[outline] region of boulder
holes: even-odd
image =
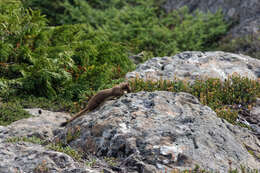
[[[217,117],[215,112],[208,107],[203,105],[193,95],[186,93],[177,93],[162,91],[146,92],[130,93],[121,97],[117,100],[108,101],[95,110],[87,113],[71,122],[65,129],[58,132],[55,140],[57,140],[83,152],[92,154],[98,157],[116,158],[118,162],[116,167],[123,172],[148,172],[171,171],[174,169],[192,169],[197,165],[206,170],[222,172],[228,172],[229,168],[238,168],[243,165],[252,169],[260,169],[260,163],[257,157],[260,153],[260,141],[245,128],[236,127],[224,120]]]
[[[135,71],[130,72],[126,74],[126,79],[131,79],[137,77],[141,78],[145,80],[175,80],[177,79],[184,80],[191,83],[197,79],[218,78],[223,81],[230,76],[234,75],[238,75],[246,77],[255,80],[260,80],[260,60],[252,58],[248,56],[240,54],[235,54],[221,51],[211,52],[186,51],[171,57],[153,58],[149,60],[142,64],[138,65]],[[253,130],[256,135],[260,138],[260,124],[259,120],[260,104],[260,100],[259,103],[252,110],[248,110],[248,108],[238,107],[237,110],[243,109],[243,111],[240,111],[240,117],[239,121],[250,126]]]
[[[15,122],[5,127],[0,128],[0,143],[3,138],[13,137],[30,137],[34,136],[45,140],[53,138],[53,131],[63,122],[71,116],[67,113],[61,112],[53,112],[45,110],[35,108],[33,109],[26,109],[31,115],[32,113],[32,117],[26,119],[22,119]]]
[[[240,165],[260,171],[260,140],[246,128],[234,126],[226,121],[217,117],[216,113],[206,106],[201,104],[195,97],[187,93],[177,93],[162,91],[155,92],[147,92],[129,93],[116,100],[107,101],[96,109],[83,115],[72,122],[65,128],[59,128],[60,123],[69,118],[69,114],[35,109],[27,109],[34,117],[15,122],[5,127],[0,126],[0,172],[41,172],[45,171],[50,172],[104,172],[145,173],[190,169],[198,165],[203,169],[220,172],[227,172],[231,168],[240,168]],[[177,78],[184,79],[191,82],[198,78],[216,77],[224,80],[234,73],[257,80],[260,76],[260,61],[243,55],[221,52],[183,52],[172,57],[154,58],[138,66],[136,71],[128,73],[125,78],[129,79],[138,76],[144,79],[150,79],[157,80],[162,79],[173,80]],[[35,136],[49,143],[59,142],[69,146],[82,153],[86,157],[92,156],[98,161],[98,166],[95,170],[87,168],[85,162],[74,161],[69,155],[48,149],[45,144],[41,145],[22,141],[10,143],[7,139],[24,136],[29,137]],[[250,112],[256,119],[248,119],[244,116],[245,121],[255,122],[255,126],[259,125],[259,102]]]
[[[40,145],[26,142],[19,142],[15,143],[5,142],[0,142],[0,173],[18,173],[16,172],[26,173],[32,172],[39,173],[58,173],[56,172],[64,173],[68,173],[72,172],[79,173],[98,173],[85,168],[81,165],[73,160],[71,157],[66,154],[46,149],[46,148]]]
[[[54,135],[53,131],[59,127],[60,123],[67,120],[64,118],[69,118],[69,114],[60,112],[52,112],[44,110],[38,109],[27,109],[33,116],[30,118],[19,120],[5,127],[0,125],[0,173],[15,173],[19,172],[24,173],[35,172],[35,173],[39,172],[57,173],[55,172],[68,173],[72,172],[79,173],[95,173],[100,172],[86,168],[83,163],[78,162],[73,160],[69,155],[59,152],[48,149],[48,147],[42,145],[16,140],[19,137],[26,137],[27,139],[31,137],[37,137],[47,144],[50,142]],[[14,139],[14,142],[10,142],[10,139]]]
[[[257,98],[255,106],[250,110],[247,108],[242,108],[240,112],[239,110],[239,116],[238,121],[249,126],[257,137],[260,139],[260,98]]]
[[[156,57],[149,60],[142,64],[138,65],[135,71],[126,74],[126,78],[129,79],[137,77],[141,78],[145,80],[174,80],[179,79],[189,81],[191,82],[197,79],[215,78],[219,78],[223,81],[233,74],[236,74],[256,80],[260,77],[260,60],[255,59],[241,54],[236,54],[219,51],[213,52],[188,51],[169,57]]]

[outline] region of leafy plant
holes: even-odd
[[[68,146],[66,147],[62,147],[61,145],[57,144],[50,144],[48,148],[52,150],[64,153],[69,155],[74,159],[78,161],[80,161],[82,157],[82,154]]]
[[[31,143],[43,145],[44,143],[44,141],[39,138],[34,136],[30,137],[27,137],[23,136],[21,137],[17,137],[7,138],[5,141],[5,142],[16,143],[20,141],[29,142]]]
[[[104,31],[108,35],[111,40],[118,42],[123,42],[128,48],[130,52],[139,53],[142,51],[152,52],[154,56],[162,56],[175,54],[180,51],[191,50],[205,50],[213,46],[213,42],[219,39],[227,30],[228,25],[224,22],[223,17],[220,11],[215,14],[205,14],[198,12],[193,16],[189,14],[187,8],[180,9],[167,14],[162,11],[158,16],[158,10],[159,6],[153,6],[154,2],[149,0],[133,3],[124,3],[123,8],[116,8],[116,6],[111,6],[102,10],[93,8],[88,2],[84,1],[75,0],[73,4],[66,1],[65,9],[67,10],[67,17],[69,17],[67,23],[86,23],[97,29]]]
[[[134,54],[139,53],[143,51],[150,52],[155,56],[159,56],[172,55],[178,52],[188,50],[207,50],[216,47],[215,42],[216,41],[227,32],[228,26],[223,20],[223,16],[219,10],[216,14],[204,14],[198,11],[193,15],[189,14],[187,7],[168,13],[165,13],[161,6],[165,1],[145,0],[135,0],[127,1],[117,0],[101,1],[65,0],[64,2],[57,0],[58,3],[54,7],[62,10],[57,10],[56,17],[50,15],[56,11],[47,5],[54,2],[47,1],[36,3],[40,0],[34,0],[25,4],[26,7],[32,7],[36,9],[41,9],[52,20],[56,21],[54,25],[59,24],[72,24],[85,23],[97,30],[104,32],[112,41],[124,43],[128,51]]]
[[[33,95],[39,97],[45,97],[52,99],[59,97],[69,100],[74,100],[85,95],[90,89],[97,90],[101,87],[111,83],[112,80],[122,77],[127,72],[134,67],[132,62],[128,59],[125,47],[119,43],[111,42],[102,32],[96,31],[92,28],[86,25],[65,25],[57,27],[47,27],[46,22],[46,18],[37,11],[24,9],[19,1],[15,2],[3,3],[0,8],[1,15],[0,20],[4,22],[0,29],[3,39],[1,40],[0,51],[5,56],[1,56],[0,70],[2,78],[0,82],[5,83],[4,87],[11,91],[17,95]],[[11,79],[17,84],[15,87],[6,81]],[[2,92],[1,95],[9,95]]]
[[[186,92],[190,93],[198,98],[202,104],[204,104],[212,108],[216,112],[219,117],[223,118],[232,123],[236,125],[236,119],[238,115],[237,111],[230,108],[231,105],[238,105],[249,106],[254,103],[256,99],[260,93],[260,83],[256,81],[249,79],[245,77],[241,77],[237,75],[233,75],[223,82],[218,79],[210,78],[206,80],[196,80],[193,84],[178,80],[174,81],[161,80],[159,81],[150,81],[152,80],[145,81],[139,78],[136,78],[130,82],[131,88],[133,92],[146,91],[153,92],[151,91],[161,90],[173,92]]]

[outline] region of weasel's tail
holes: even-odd
[[[74,120],[80,116],[85,112],[88,111],[88,107],[86,107],[86,108],[77,113],[75,116],[65,122],[61,123],[60,127],[65,127],[66,125]]]

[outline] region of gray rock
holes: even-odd
[[[255,80],[259,80],[260,76],[260,60],[254,59],[248,56],[218,51],[219,52],[184,52],[171,57],[153,58],[149,60],[144,63],[139,65],[135,71],[127,73],[126,76],[127,79],[135,78],[137,76],[145,80],[158,80],[162,79],[167,80],[172,80],[179,79],[188,81],[192,83],[197,78],[201,79],[205,79],[209,77],[218,78],[223,81],[233,74],[237,74],[241,76],[247,77]],[[260,100],[258,103],[251,111],[244,107],[240,113],[240,117],[239,121],[250,126],[253,130],[256,136],[260,137]],[[240,110],[241,108],[236,109]]]
[[[114,157],[120,160],[120,164],[117,166],[128,171],[125,172],[154,172],[167,169],[169,171],[174,168],[185,169],[194,168],[196,164],[200,165],[203,169],[213,170],[221,172],[228,172],[230,162],[233,168],[239,168],[241,164],[250,168],[260,169],[260,162],[246,150],[250,148],[257,155],[260,150],[260,141],[246,129],[234,126],[223,120],[217,117],[215,112],[208,107],[203,105],[193,96],[187,93],[175,93],[163,91],[151,92],[153,93],[146,92],[132,93],[122,96],[120,99],[107,102],[99,108],[82,116],[75,120],[64,129],[58,133],[57,138],[65,143],[76,149],[99,156]],[[74,139],[68,138],[68,134],[74,134]]]
[[[0,141],[1,143],[1,139],[9,137],[18,137],[22,136],[29,137],[35,136],[42,139],[49,139],[53,137],[53,130],[58,128],[57,127],[63,122],[67,120],[66,119],[70,118],[70,115],[68,113],[58,112],[53,112],[36,108],[34,109],[26,109],[29,113],[33,115],[34,116],[26,119],[22,119],[15,122],[14,122],[6,127],[0,127]],[[40,114],[39,112],[40,109]]]
[[[216,0],[206,0],[208,1],[202,0],[167,0],[163,6],[164,9],[168,12],[173,11],[171,10],[177,9],[184,6],[188,6],[191,12],[192,12],[196,10],[200,10],[204,12],[208,12],[209,11],[213,13],[215,13],[218,9],[222,9],[224,15],[226,19],[231,19],[239,22],[239,24],[234,26],[230,31],[233,35],[240,36],[244,34],[256,34],[260,32],[260,1],[258,0]]]
[[[94,173],[94,171],[89,170],[85,168],[81,165],[76,162],[69,156],[63,153],[58,152],[49,150],[39,145],[25,142],[12,143],[6,142],[0,142],[0,173],[15,173],[19,172],[23,173],[36,172],[56,173],[58,172],[63,173],[67,172],[88,173]]]
[[[192,51],[190,52],[184,52],[171,57],[153,58],[149,60],[144,63],[139,65],[135,71],[127,73],[126,76],[127,79],[135,78],[137,76],[145,80],[157,80],[161,79],[168,80],[172,80],[179,79],[193,82],[197,78],[201,79],[205,79],[209,77],[214,78],[219,78],[223,80],[227,79],[230,75],[236,74],[250,78],[255,80],[260,77],[260,60],[254,59],[248,56],[229,53],[219,51],[215,52],[198,52]]]
[[[60,123],[65,121],[65,118],[69,118],[68,114],[60,112],[53,112],[42,110],[39,113],[39,109],[27,109],[34,117],[29,118],[20,120],[13,123],[5,127],[0,125],[0,173],[15,173],[19,172],[24,173],[39,172],[58,173],[56,172],[65,173],[69,173],[73,172],[78,173],[96,173],[101,171],[91,170],[85,167],[83,163],[79,163],[75,161],[69,156],[66,154],[50,150],[46,147],[40,145],[22,141],[14,143],[7,142],[7,139],[18,137],[31,137],[35,136],[44,140],[49,141],[54,137],[53,131],[59,127]]]
[[[240,109],[242,111],[239,111],[239,117],[238,121],[239,121],[244,124],[248,125],[252,130],[255,135],[260,139],[260,98],[257,98],[256,104],[250,111],[248,108],[244,108]]]

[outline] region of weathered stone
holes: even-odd
[[[23,136],[30,137],[34,136],[38,137],[42,139],[52,138],[53,136],[53,130],[59,127],[60,123],[65,121],[67,120],[65,119],[70,117],[68,113],[58,112],[50,112],[52,111],[43,110],[35,108],[36,109],[26,109],[29,113],[33,115],[32,117],[26,119],[22,119],[15,122],[14,122],[5,128],[1,129],[1,126],[0,129],[0,142],[2,137],[18,137]]]
[[[127,94],[119,99],[106,102],[98,108],[75,120],[65,128],[59,128],[60,123],[70,116],[64,113],[52,112],[36,109],[28,110],[34,117],[17,121],[6,127],[0,126],[0,172],[32,172],[36,170],[47,170],[51,172],[106,172],[143,173],[157,172],[161,170],[186,169],[194,168],[197,164],[206,169],[221,172],[227,172],[231,163],[232,168],[239,168],[240,164],[260,171],[260,143],[258,138],[252,134],[248,129],[235,126],[217,117],[215,112],[208,107],[203,105],[192,95],[185,93],[174,93],[163,91],[159,92],[143,92]],[[189,81],[193,81],[197,78],[217,77],[223,80],[234,73],[257,80],[260,76],[260,61],[247,56],[221,52],[185,52],[172,57],[154,58],[138,66],[137,71],[126,74],[128,79],[137,75],[142,78],[156,80],[161,79],[174,80],[175,77]],[[26,142],[8,143],[6,138],[24,136],[28,137],[35,136],[48,141],[55,136],[54,140],[66,143],[86,156],[93,154],[99,159],[97,171],[87,169],[84,164],[75,161],[69,156],[63,153],[52,151],[43,146]],[[259,102],[249,113],[254,116],[247,120],[252,124],[259,125]],[[101,161],[105,160],[103,156],[109,158],[115,158],[118,160],[111,166]],[[234,12],[230,11],[230,15]]]
[[[229,53],[219,51],[215,52],[194,52],[184,52],[171,57],[153,58],[149,60],[144,63],[139,65],[135,71],[127,73],[126,76],[127,79],[138,77],[145,80],[149,79],[154,80],[158,80],[162,79],[167,80],[172,80],[179,79],[189,81],[194,81],[195,79],[218,78],[222,80],[227,79],[230,75],[236,74],[256,80],[260,77],[260,60],[254,59],[248,56]]]
[[[248,56],[229,53],[219,51],[217,52],[196,52],[184,52],[171,57],[153,58],[138,66],[136,70],[132,72],[129,72],[126,76],[127,79],[135,78],[137,76],[145,80],[161,80],[159,79],[172,80],[179,79],[188,81],[192,82],[196,79],[205,79],[209,77],[218,78],[224,81],[229,76],[236,74],[256,80],[260,80],[260,60],[254,59]],[[238,109],[240,117],[239,121],[250,126],[253,130],[256,135],[260,138],[260,100],[259,103],[251,111],[246,108],[239,107]]]
[[[60,172],[63,173],[67,172],[67,173],[71,172],[84,173],[96,173],[83,167],[85,166],[79,164],[66,154],[54,151],[49,150],[39,145],[25,142],[12,143],[6,142],[0,142],[0,173],[15,173],[19,172],[24,173],[35,172],[35,173],[39,172],[54,173]]]
[[[53,136],[53,130],[59,128],[60,123],[66,121],[64,120],[70,116],[68,114],[59,112],[53,112],[37,109],[26,109],[34,116],[30,118],[20,120],[13,123],[5,127],[0,125],[0,173],[15,173],[19,172],[24,173],[35,172],[58,173],[56,172],[67,173],[96,173],[101,171],[97,171],[91,170],[86,168],[83,163],[79,163],[75,161],[69,156],[66,154],[50,150],[46,147],[36,144],[25,142],[20,141],[13,143],[7,142],[8,139],[16,139],[16,137],[32,137],[34,136],[40,138],[45,141],[50,141]]]
[[[236,110],[239,110],[239,117],[238,121],[249,126],[252,130],[255,135],[260,139],[260,98],[257,98],[256,105],[250,110],[247,108],[241,108]]]
[[[251,135],[247,129],[236,127],[217,117],[215,112],[208,107],[203,105],[192,95],[185,93],[174,93],[163,91],[151,92],[153,93],[145,92],[133,93],[122,96],[120,99],[107,102],[99,108],[75,120],[64,129],[58,133],[57,138],[72,147],[95,155],[99,157],[103,156],[118,158],[121,162],[120,167],[126,167],[127,172],[155,172],[161,170],[176,168],[183,169],[193,168],[197,164],[206,169],[224,172],[228,172],[230,162],[233,168],[239,168],[240,164],[251,168],[260,169],[260,162],[246,150],[249,149],[257,154],[260,150],[260,142],[255,136]],[[72,140],[69,134],[76,136]]]

